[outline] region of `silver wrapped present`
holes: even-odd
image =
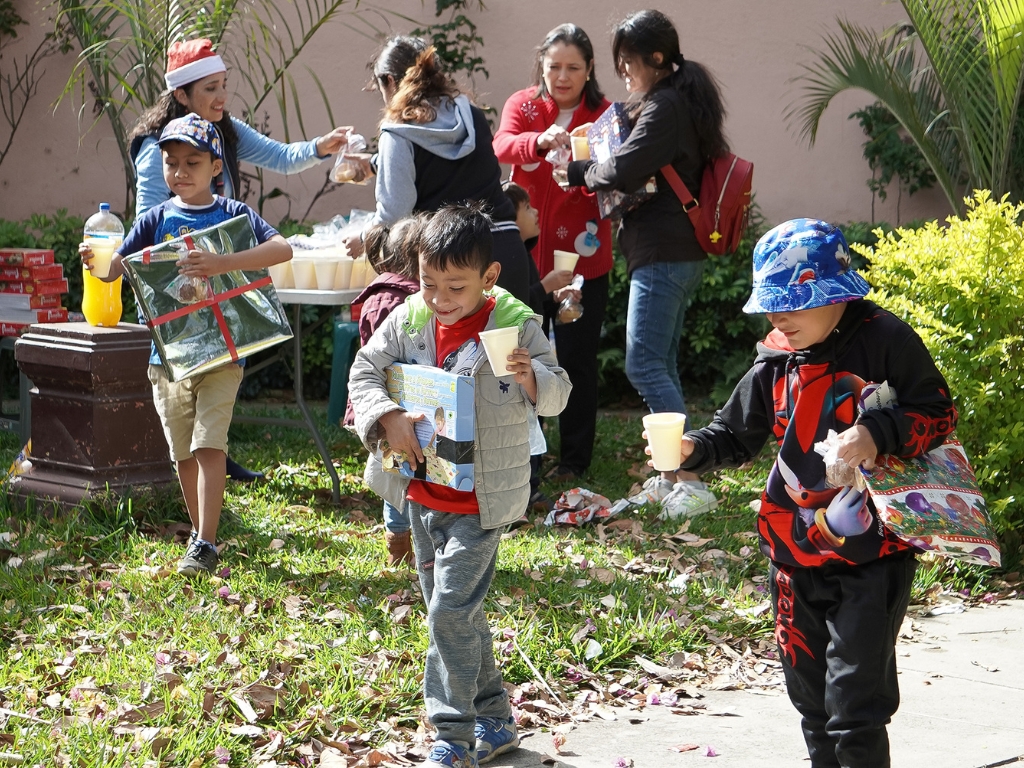
[[[248,217],[240,215],[215,226],[158,244],[123,259],[125,274],[135,293],[141,319],[150,328],[158,352],[168,376],[173,381],[201,374],[292,338],[291,328],[267,270],[238,270],[206,278],[187,278],[180,275],[176,263],[187,250],[196,249],[220,254],[240,252],[257,246],[256,238]]]

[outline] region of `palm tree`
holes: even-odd
[[[814,144],[822,115],[837,93],[858,87],[870,93],[890,111],[923,154],[955,213],[963,210],[963,193],[975,188],[990,189],[997,198],[1008,192],[1015,200],[1024,197],[1024,124],[1020,112],[1021,91],[1024,84],[1024,0],[901,0],[910,22],[880,34],[839,19],[840,33],[825,36],[825,49],[815,51],[816,59],[802,66],[803,72],[794,79],[804,84],[802,98],[789,109],[787,117],[798,122],[802,137]]]

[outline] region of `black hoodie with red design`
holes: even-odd
[[[814,444],[825,439],[830,428],[839,433],[858,423],[870,431],[879,453],[911,458],[938,447],[955,426],[957,415],[946,383],[920,338],[906,323],[866,299],[848,303],[838,324],[824,341],[805,350],[792,350],[783,334],[774,330],[758,347],[758,358],[708,427],[687,433],[697,447],[682,468],[699,473],[727,466],[736,466],[754,457],[772,435],[780,447],[762,498],[758,521],[761,550],[775,562],[810,568],[830,562],[863,563],[910,548],[880,524],[868,500],[872,523],[860,534],[839,536],[828,527],[824,512],[840,490],[826,486],[824,459],[814,451]],[[858,400],[866,384],[887,382],[895,392],[898,406],[858,413]]]

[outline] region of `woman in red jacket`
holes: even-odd
[[[577,127],[594,121],[609,106],[595,78],[593,45],[585,32],[574,24],[562,24],[551,31],[537,49],[532,86],[515,93],[506,101],[493,145],[498,160],[513,165],[510,179],[528,191],[532,205],[539,211],[540,235],[532,254],[541,276],[552,271],[554,249],[580,253],[575,271],[585,278],[582,301],[585,311],[581,319],[572,324],[555,326],[558,358],[574,385],[567,406],[560,416],[561,456],[553,475],[564,481],[581,476],[591,464],[596,422],[598,379],[597,350],[608,297],[609,273],[612,266],[611,232],[609,222],[599,217],[595,198],[580,187],[564,192],[552,178],[552,164],[543,161],[549,150],[570,146],[570,132]]]

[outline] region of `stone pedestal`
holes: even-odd
[[[32,469],[20,477],[12,488],[20,498],[31,496],[53,499],[63,504],[73,504],[108,491],[119,494],[131,487],[174,482],[169,453],[152,397],[152,390],[147,374],[151,343],[150,332],[143,326],[123,323],[114,328],[94,327],[84,323],[34,324],[16,343],[15,356],[20,368],[35,385],[31,392]]]

